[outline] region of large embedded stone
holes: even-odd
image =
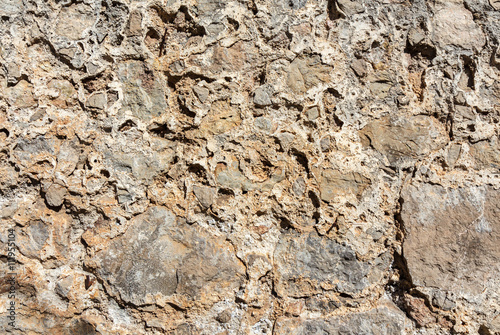
[[[476,165],[480,168],[489,168],[500,169],[500,149],[497,142],[481,141],[470,146],[470,152],[471,156],[475,159]]]
[[[370,179],[356,172],[343,173],[337,170],[326,169],[321,171],[320,183],[320,196],[323,201],[329,202],[333,201],[337,197],[343,197],[347,195],[352,195],[359,199],[364,191],[371,183]]]
[[[22,79],[16,86],[10,87],[5,90],[7,100],[11,106],[19,108],[24,108],[35,107],[37,103],[35,98],[33,94],[33,85]]]
[[[413,283],[419,286],[434,287],[455,292],[461,295],[465,293],[480,294],[494,280],[498,280],[500,273],[500,191],[484,186],[449,188],[438,185],[415,183],[404,188],[402,195],[403,203],[401,215],[406,232],[403,249]]]
[[[320,55],[314,55],[312,56],[302,56],[298,57],[291,63],[289,68],[287,82],[292,91],[296,93],[304,93],[311,88],[321,83],[328,82],[330,79],[330,74],[333,69],[329,66],[322,64]]]
[[[449,139],[444,126],[435,119],[427,116],[419,115],[409,117],[403,116],[387,117],[374,121],[366,126],[361,130],[360,135],[365,146],[371,146],[376,150],[385,155],[391,165],[403,165],[407,162],[412,162],[416,159],[422,158],[431,152],[444,146]]]
[[[229,101],[216,101],[211,105],[211,110],[208,114],[202,121],[200,127],[202,134],[222,134],[229,131],[234,128],[241,124],[241,118],[240,113],[238,109],[230,105]]]
[[[367,311],[325,318],[306,319],[296,318],[282,318],[277,321],[275,331],[276,334],[301,335],[325,334],[334,335],[352,335],[356,334],[371,335],[401,335],[406,334],[405,328],[410,325],[410,321],[405,317],[404,313],[391,303],[377,305],[373,308]]]
[[[144,62],[138,61],[127,61],[121,63],[118,67],[118,76],[123,86],[123,93],[124,97],[122,111],[129,110],[137,117],[146,121],[154,117],[160,116],[167,108],[165,87],[166,85],[156,73],[147,67]]]
[[[110,243],[109,247],[97,253],[94,259],[98,275],[113,287],[124,301],[139,305],[152,301],[153,297],[169,297],[175,294],[185,295],[190,299],[206,302],[216,299],[217,294],[229,295],[239,287],[244,274],[244,267],[236,257],[232,248],[223,237],[212,236],[202,229],[181,222],[167,209],[160,207],[153,207],[133,219],[124,235],[120,236]]]
[[[366,288],[378,282],[381,278],[382,274],[390,265],[390,257],[386,254],[381,255],[371,262],[365,262],[358,260],[355,252],[350,246],[341,244],[334,240],[320,236],[313,232],[305,234],[301,234],[294,232],[287,232],[281,236],[274,255],[275,275],[275,289],[279,296],[303,297],[323,292],[323,290],[349,294],[358,294]]]
[[[466,49],[470,49],[474,48],[481,49],[484,45],[486,41],[485,37],[481,29],[474,21],[472,13],[461,5],[451,3],[447,3],[445,7],[438,10],[433,19],[435,40],[441,47],[454,45]]]
[[[75,4],[71,6],[62,8],[55,22],[55,33],[60,36],[65,37],[71,40],[77,40],[83,38],[84,31],[91,28],[95,22],[95,16],[94,12],[90,6],[80,3],[82,4]]]

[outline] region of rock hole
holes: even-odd
[[[308,193],[308,197],[309,197],[312,203],[315,208],[319,208],[321,206],[321,202],[317,195],[313,191],[309,191]]]
[[[191,164],[188,168],[188,172],[192,173],[202,178],[206,178],[206,173],[205,169],[202,165],[198,164]]]
[[[337,9],[336,0],[328,0],[327,3],[327,11],[329,19],[333,21],[343,17],[343,16]]]
[[[231,25],[235,32],[236,31],[240,28],[238,27],[240,27],[239,22],[232,18],[228,17],[227,20],[230,25]]]
[[[148,130],[153,136],[165,138],[167,137],[167,135],[174,133],[164,124],[160,124],[154,123],[148,127]]]
[[[146,45],[151,51],[156,50],[160,47],[159,43],[161,39],[161,37],[158,32],[155,29],[151,28],[147,31],[144,41]]]
[[[305,154],[304,154],[300,152],[295,149],[293,149],[292,154],[296,159],[299,164],[303,167],[304,167],[306,173],[308,174],[310,173],[308,165],[308,160]]]
[[[235,195],[234,193],[231,189],[221,188],[218,190],[218,194],[221,195],[229,196],[233,196]]]
[[[338,128],[342,128],[342,127],[344,124],[345,123],[341,120],[339,118],[336,114],[333,114],[333,119],[335,124]]]
[[[1,129],[0,130],[0,140],[4,140],[8,138],[10,136],[10,132],[7,129],[3,128]]]
[[[468,60],[464,61],[464,66],[462,75],[461,82],[463,82],[467,88],[472,89],[474,89],[474,77],[475,67],[471,60],[467,59]]]
[[[286,230],[287,230],[293,227],[291,223],[287,218],[283,217],[281,218],[280,219],[280,228]]]
[[[249,10],[251,10],[254,16],[255,15],[258,13],[258,9],[254,0],[250,1],[249,1],[247,6]]]
[[[130,129],[137,126],[132,120],[127,120],[120,126],[118,130],[122,132]]]
[[[478,334],[481,335],[492,335],[492,334],[489,330],[485,325],[481,325],[478,330]]]

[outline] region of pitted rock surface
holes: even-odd
[[[0,5],[0,309],[0,334],[186,334],[219,335],[344,334],[485,335],[500,334],[499,204],[500,180],[500,0],[403,0],[1,0]],[[6,322],[12,301],[16,306],[16,322]],[[15,273],[15,300],[11,296],[11,273]],[[13,229],[16,242],[8,239]]]

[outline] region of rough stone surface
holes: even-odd
[[[409,273],[414,284],[418,287],[440,289],[435,294],[436,305],[446,310],[452,309],[453,303],[442,294],[450,294],[458,298],[482,301],[482,308],[486,309],[491,305],[496,306],[500,302],[498,289],[500,274],[500,192],[487,186],[465,186],[457,188],[451,188],[435,185],[415,183],[403,189],[403,208],[401,213],[406,231],[406,235],[403,245],[403,253],[407,261]],[[418,322],[423,325],[431,323],[433,316],[424,317],[420,316]]]
[[[326,290],[331,290],[341,293],[355,295],[367,287],[380,281],[384,273],[390,265],[390,261],[387,255],[381,255],[371,261],[359,261],[354,251],[349,246],[344,246],[333,240],[321,237],[315,232],[307,234],[282,234],[274,255],[274,262],[276,267],[275,290],[281,296],[290,296],[297,297],[314,295]]]
[[[87,262],[96,267],[99,277],[109,282],[113,289],[117,290],[121,299],[132,304],[140,305],[171,297],[175,294],[186,296],[188,300],[200,300],[204,303],[209,303],[217,293],[223,297],[229,292],[240,286],[244,271],[244,267],[236,257],[230,246],[221,239],[212,238],[204,232],[186,224],[179,224],[172,213],[162,207],[152,207],[144,213],[134,218],[124,234],[113,241],[111,245],[96,254],[95,258]]]
[[[295,319],[285,318],[278,320],[275,330],[277,334],[291,334],[295,335],[316,334],[330,334],[334,335],[349,334],[362,334],[373,335],[377,334],[394,335],[405,334],[409,324],[404,314],[398,308],[393,305],[380,303],[381,304],[372,309],[365,311],[356,313],[352,313],[346,317],[334,316],[327,318]]]
[[[500,192],[500,0],[431,1],[361,0],[1,0],[0,5],[0,283],[0,334],[200,334],[204,335],[323,334],[500,335],[499,205]],[[16,305],[16,322],[7,323],[11,301]],[[16,297],[11,299],[10,273],[15,273]],[[15,242],[9,241],[9,228],[15,232]]]

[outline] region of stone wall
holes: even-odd
[[[0,5],[0,251],[0,332],[7,334],[276,334],[468,334],[491,335],[500,333],[500,1],[496,0],[228,0],[1,0]],[[16,248],[9,254],[9,232],[14,232]],[[15,323],[9,320],[11,302],[15,302]],[[12,277],[15,281],[15,298],[10,297]]]

